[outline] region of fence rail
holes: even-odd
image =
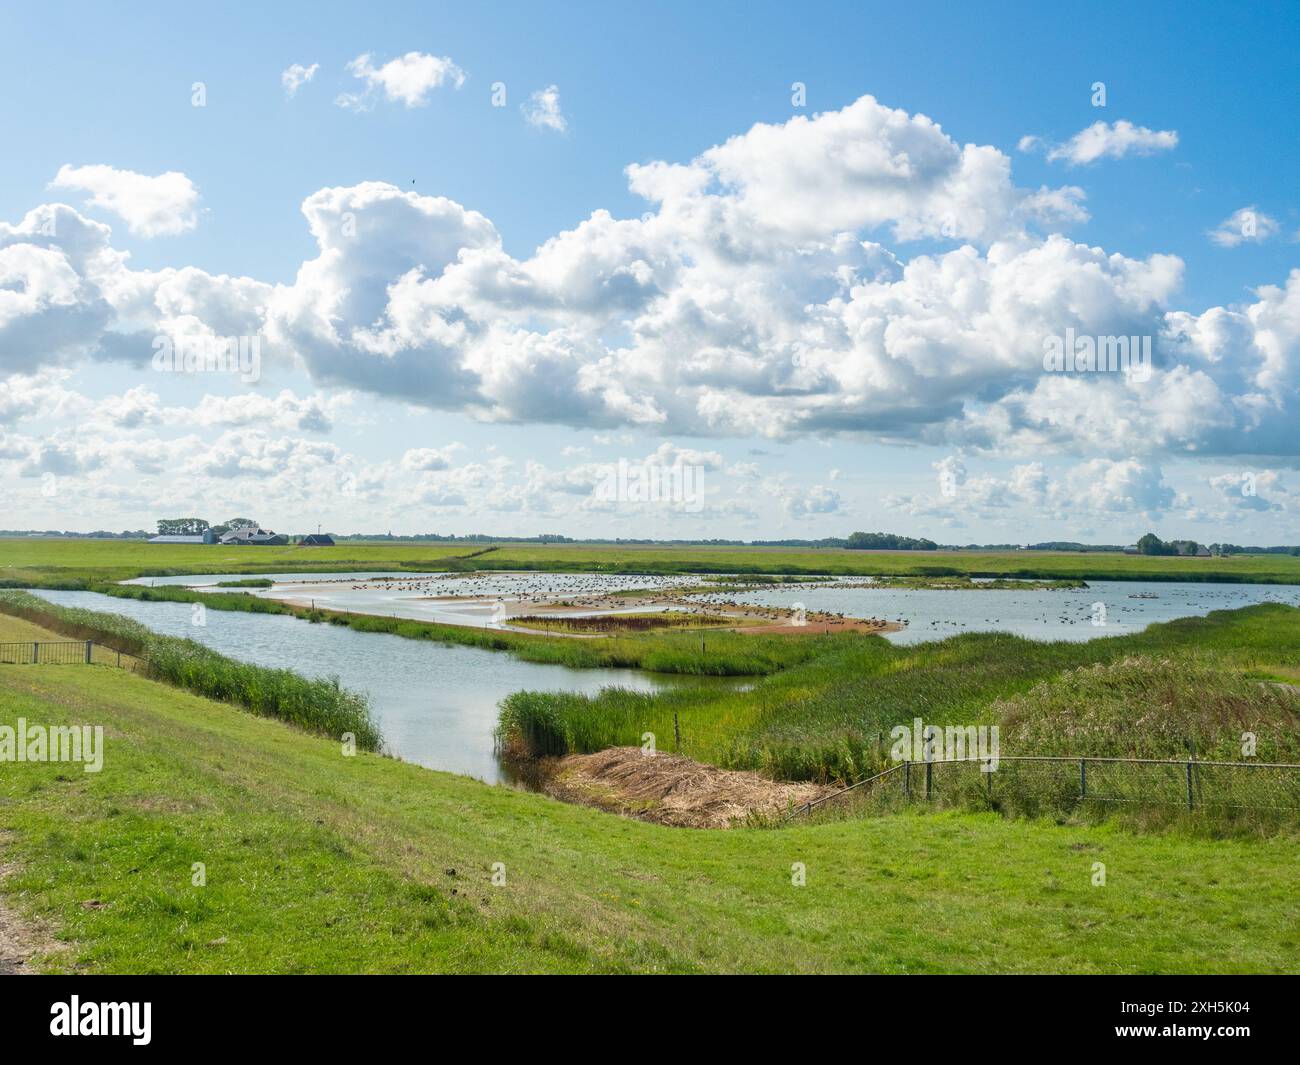
[[[91,640],[87,641],[22,641],[0,642],[0,665],[49,664],[106,664],[134,670],[140,667],[143,660]]]
[[[820,799],[799,806],[788,816],[787,821],[828,806],[886,806],[912,803],[994,805],[1004,801],[1057,809],[1088,803],[1123,803],[1203,809],[1268,809],[1300,812],[1300,764],[1075,756],[1030,756],[1000,756],[991,770],[989,758],[904,761]]]

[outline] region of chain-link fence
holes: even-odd
[[[22,641],[18,642],[0,642],[0,665],[47,664],[104,664],[135,670],[142,667],[142,660],[93,641]]]
[[[1070,808],[1088,803],[1180,807],[1190,810],[1260,809],[1300,813],[1300,765],[1283,763],[1227,762],[1094,757],[1003,756],[993,761],[985,758],[903,762],[794,811],[791,817],[833,811],[841,815],[891,809],[913,803],[1018,809],[1029,813]]]

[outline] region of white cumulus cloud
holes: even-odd
[[[459,90],[466,80],[466,73],[450,58],[412,51],[376,67],[370,53],[361,54],[347,64],[347,70],[364,83],[365,89],[360,93],[341,94],[336,101],[340,106],[354,110],[367,110],[372,104],[373,96],[379,95],[389,102],[401,102],[407,109],[427,105],[432,91],[448,83]]]
[[[193,230],[197,224],[198,189],[186,175],[177,171],[169,171],[154,177],[101,164],[76,167],[64,164],[50,184],[54,188],[81,190],[89,193],[88,206],[114,213],[124,220],[133,235],[146,238],[177,235]]]

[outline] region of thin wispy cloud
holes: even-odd
[[[1064,161],[1072,165],[1086,165],[1102,159],[1120,159],[1130,155],[1150,155],[1175,149],[1179,142],[1179,134],[1173,130],[1159,131],[1136,125],[1126,120],[1120,120],[1113,123],[1098,121],[1080,131],[1064,143],[1052,146],[1041,137],[1030,135],[1019,138],[1018,149],[1024,153],[1045,150],[1048,161]]]
[[[552,84],[531,94],[529,99],[521,108],[526,121],[535,128],[564,133],[569,126],[562,110],[558,86]]]
[[[302,86],[313,79],[319,68],[319,63],[312,63],[309,67],[295,62],[281,73],[281,81],[287,97],[293,98]]]
[[[1208,233],[1209,239],[1220,247],[1236,247],[1244,243],[1263,243],[1277,234],[1282,227],[1275,218],[1261,212],[1255,205],[1239,208]]]

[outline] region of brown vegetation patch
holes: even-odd
[[[833,790],[818,784],[777,782],[751,772],[722,770],[682,756],[663,753],[648,756],[637,747],[615,747],[593,754],[569,756],[547,763],[543,789],[555,798],[673,827],[726,828],[738,823],[782,816],[789,808],[821,797]]]

